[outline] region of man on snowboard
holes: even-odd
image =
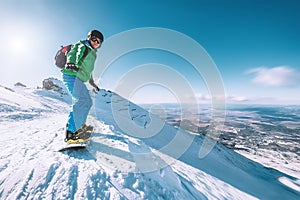
[[[67,61],[64,69],[62,69],[63,77],[63,81],[65,85],[72,97],[72,109],[68,117],[68,121],[66,127],[66,136],[65,141],[70,144],[79,142],[85,139],[84,133],[88,130],[91,132],[93,128],[85,124],[90,109],[92,105],[92,100],[88,90],[85,84],[88,81],[94,87],[96,91],[99,91],[99,87],[95,83],[92,76],[96,59],[96,53],[98,48],[100,48],[104,38],[102,33],[97,30],[93,30],[89,32],[86,40],[81,40],[72,46],[70,50],[67,55]]]

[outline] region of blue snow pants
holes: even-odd
[[[72,97],[72,109],[70,113],[69,114],[67,125],[67,130],[68,130],[74,133],[77,130],[85,123],[89,112],[92,105],[92,100],[88,90],[85,84],[79,79],[75,76],[71,76],[69,75],[63,74],[63,82],[68,90]]]

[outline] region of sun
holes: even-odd
[[[1,28],[3,32],[1,36],[6,39],[2,43],[5,47],[5,51],[11,56],[18,56],[20,59],[20,56],[26,56],[25,57],[31,53],[30,49],[31,49],[37,45],[36,41],[40,38],[37,36],[37,32],[44,29],[38,28],[39,26],[31,22],[27,21],[13,21],[13,22],[5,24],[6,25]]]
[[[11,41],[11,51],[16,54],[25,53],[26,53],[26,51],[28,47],[28,43],[26,38],[22,37],[14,37]]]

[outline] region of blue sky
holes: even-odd
[[[58,0],[12,0],[0,2],[1,47],[0,51],[1,67],[0,84],[9,86],[19,81],[29,86],[41,85],[42,80],[50,76],[60,78],[60,72],[53,64],[53,58],[60,45],[72,43],[85,38],[88,31],[92,29],[100,29],[107,39],[122,32],[137,28],[150,27],[166,28],[183,34],[199,43],[211,57],[216,65],[222,78],[227,100],[230,103],[299,104],[300,100],[300,1],[294,0],[271,1],[251,0],[186,0],[143,1],[133,0],[88,0],[84,1]],[[100,86],[113,91],[121,77],[136,66],[149,63],[161,63],[169,66],[184,76],[191,85],[200,101],[210,100],[209,93],[201,77],[196,76],[192,66],[178,56],[165,52],[152,49],[146,49],[139,52],[133,52],[123,56],[114,63],[101,78]],[[165,102],[174,100],[174,96],[167,88],[163,88],[156,84],[146,86],[135,92],[132,97],[135,101],[156,102]],[[96,67],[101,61],[100,50]],[[116,48],[123,47],[121,42]],[[147,35],[142,36],[147,40]]]

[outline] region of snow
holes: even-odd
[[[103,90],[94,96],[94,106],[87,122],[95,127],[92,139],[87,149],[62,153],[57,150],[63,146],[64,129],[70,107],[70,97],[53,91],[16,87],[12,89],[0,86],[0,133],[1,137],[0,148],[0,199],[300,199],[300,180],[290,175],[262,165],[259,160],[255,162],[217,143],[209,154],[205,158],[199,159],[199,151],[204,141],[204,136],[191,135],[187,132],[164,123],[138,106],[109,91]]]

